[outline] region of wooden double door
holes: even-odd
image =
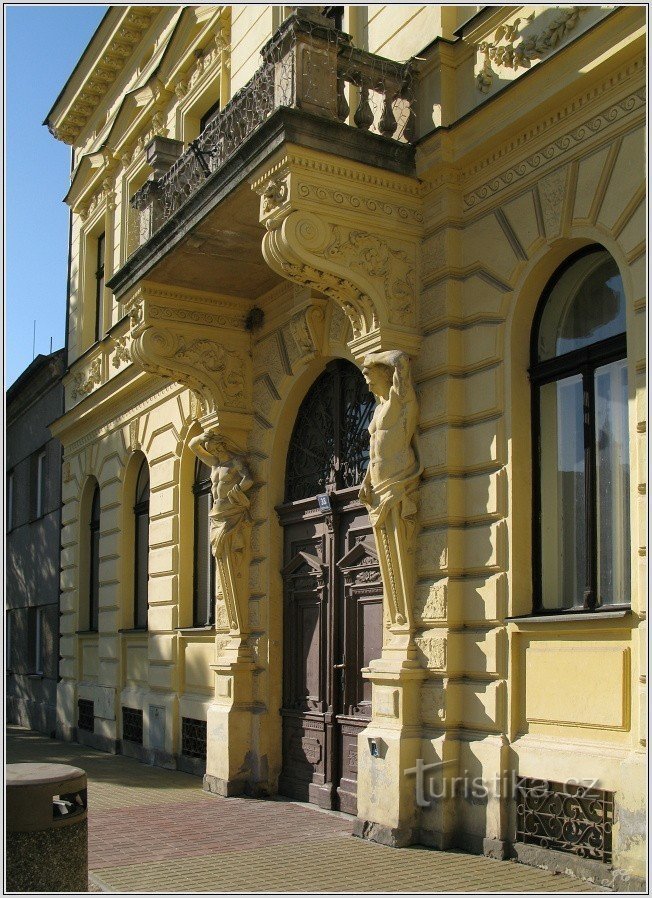
[[[358,735],[371,718],[371,684],[361,676],[361,670],[380,655],[382,646],[382,589],[380,571],[368,514],[357,500],[358,487],[330,494],[331,512],[320,511],[316,499],[302,501],[279,511],[284,527],[284,655],[282,723],[283,739],[283,765],[278,790],[289,797],[354,814],[357,810]]]
[[[371,718],[371,684],[361,677],[361,669],[380,656],[382,644],[382,590],[380,570],[369,518],[358,498],[359,486],[367,468],[369,456],[369,424],[375,403],[358,368],[345,360],[331,362],[307,393],[300,407],[288,451],[285,503],[277,509],[284,532],[284,639],[282,721],[283,757],[279,791],[289,797],[356,814],[358,736]]]

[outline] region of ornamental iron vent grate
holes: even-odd
[[[516,841],[570,853],[609,864],[612,860],[612,832],[614,816],[614,793],[593,787],[521,777],[516,786],[517,821],[516,828]]]
[[[182,717],[182,755],[190,757],[205,760],[207,751],[207,726],[206,721],[197,719]]]
[[[122,730],[123,740],[143,745],[143,712],[139,709],[135,709],[122,706]]]
[[[78,701],[78,721],[77,723],[78,729],[94,733],[94,702],[90,700],[80,699]]]

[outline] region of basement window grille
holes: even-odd
[[[516,838],[520,842],[574,854],[580,857],[592,859],[608,864],[612,862],[612,832],[614,817],[614,793],[593,787],[528,778],[520,778],[516,790],[517,815]]]
[[[90,700],[80,699],[78,701],[78,721],[77,723],[78,729],[94,733],[94,702]]]
[[[189,757],[205,760],[207,751],[207,726],[206,721],[190,718],[182,717],[182,754]]]
[[[122,734],[123,740],[143,745],[143,711],[139,709],[135,709],[122,706]]]

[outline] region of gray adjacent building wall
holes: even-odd
[[[50,734],[55,731],[59,644],[59,582],[61,514],[61,444],[50,435],[49,424],[63,414],[63,388],[61,379],[65,371],[65,353],[63,349],[48,355],[39,355],[8,390],[6,422],[6,469],[7,481],[5,626],[6,700],[7,723],[16,723]],[[41,509],[38,506],[38,457],[43,451],[45,455]],[[37,641],[40,645],[40,665],[37,656]]]

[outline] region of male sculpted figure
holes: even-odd
[[[420,476],[421,471],[415,437],[418,415],[417,399],[411,380],[408,356],[400,351],[370,353],[364,358],[363,371],[366,380],[377,401],[370,427],[370,462],[360,490],[360,500],[370,508],[370,515],[380,512],[380,506],[394,496],[398,499],[397,488],[406,488],[409,482]]]
[[[246,493],[253,483],[253,479],[242,455],[232,452],[223,438],[209,430],[193,438],[188,445],[200,459],[211,467],[211,478],[213,505],[210,513],[211,527],[211,546],[218,568],[221,588],[226,603],[231,629],[242,628],[241,611],[238,606],[238,581],[242,582],[243,555],[247,545],[247,530],[250,523],[248,510],[250,501]]]
[[[370,427],[370,460],[358,497],[367,507],[377,543],[389,605],[390,623],[402,627],[411,624],[411,577],[409,560],[414,550],[413,539],[417,516],[416,491],[422,470],[416,440],[418,405],[411,379],[409,356],[399,351],[369,353],[364,359],[363,374],[377,401]]]

